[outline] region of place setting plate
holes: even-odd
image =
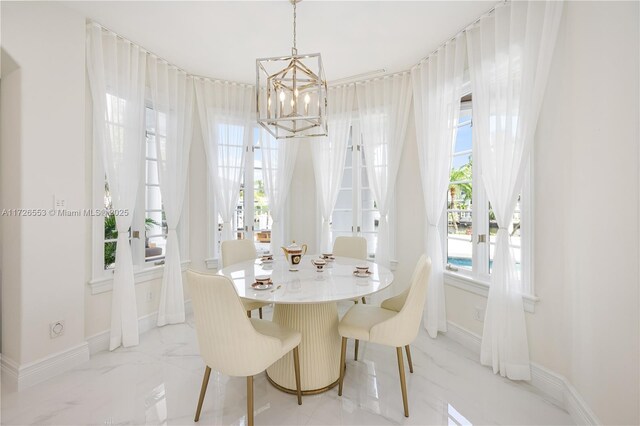
[[[363,278],[367,278],[374,274],[373,273],[369,271],[363,272],[353,271],[353,275],[357,277]]]
[[[251,287],[256,290],[267,290],[272,288],[273,286],[273,281],[269,278],[268,280],[264,279],[259,279],[257,277],[255,282],[251,284]]]
[[[251,284],[251,287],[256,290],[267,290],[273,287],[273,283],[271,282],[266,284],[262,283],[255,282]]]

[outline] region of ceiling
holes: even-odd
[[[64,2],[68,7],[114,31],[193,74],[255,84],[255,58],[289,55],[292,43],[292,7],[288,0],[273,1],[111,1],[76,1]],[[327,80],[331,81],[384,68],[390,73],[407,69],[494,6],[494,1],[320,1],[305,0],[297,6],[297,41],[299,53],[322,53]]]

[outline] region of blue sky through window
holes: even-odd
[[[458,131],[454,151],[454,155],[459,152],[468,151],[472,149],[472,131],[471,124],[469,123],[465,125],[458,128]],[[454,156],[452,164],[452,169],[457,169],[463,165],[468,163],[470,154],[465,154],[467,155]]]

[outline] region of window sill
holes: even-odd
[[[136,284],[162,278],[164,269],[164,265],[158,265],[138,270],[134,272],[134,282]],[[91,289],[91,294],[94,295],[109,292],[113,290],[113,278],[111,273],[109,276],[100,278],[92,279],[88,284]],[[181,268],[183,272],[185,272],[191,261],[189,260],[181,261]]]
[[[489,291],[489,283],[485,281],[477,280],[461,274],[448,271],[444,271],[444,283],[447,285],[458,288],[483,297],[487,298]],[[524,312],[535,313],[535,305],[539,302],[539,298],[533,295],[529,295],[523,294]]]

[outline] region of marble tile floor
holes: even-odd
[[[396,424],[419,425],[435,424],[464,425],[502,424],[559,425],[573,424],[569,414],[528,384],[512,382],[493,374],[490,369],[479,364],[476,355],[446,337],[431,340],[423,329],[411,348],[415,373],[409,374],[406,366],[410,418],[404,418],[403,413],[395,349],[372,344],[361,343],[359,361],[353,361],[353,342],[349,341],[344,396],[338,397],[336,388],[322,394],[303,397],[303,406],[297,405],[295,396],[280,392],[269,384],[264,373],[254,377],[255,425],[389,425]],[[193,318],[189,315],[187,323],[157,328],[141,335],[140,346],[95,354],[87,363],[57,377],[18,393],[2,389],[1,425],[116,425],[137,424],[160,425],[192,425],[205,364],[199,356]],[[206,425],[246,425],[246,382],[244,378],[228,377],[213,371],[211,377],[199,424]]]

